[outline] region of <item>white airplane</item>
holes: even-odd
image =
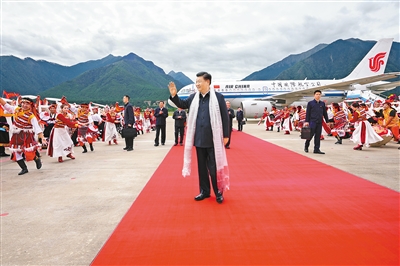
[[[270,110],[273,105],[279,106],[298,105],[306,106],[307,102],[313,99],[313,92],[318,89],[322,91],[322,99],[329,104],[333,102],[340,102],[344,100],[349,92],[351,92],[351,97],[365,98],[373,102],[378,99],[384,99],[370,92],[378,92],[392,89],[400,85],[400,81],[392,82],[383,81],[400,76],[400,72],[388,73],[384,73],[392,44],[394,38],[388,38],[379,40],[348,76],[340,80],[275,80],[253,81],[243,81],[221,82],[216,81],[211,84],[215,90],[223,94],[226,100],[230,100],[232,108],[241,107],[244,113],[245,118],[256,118],[261,116],[265,106]],[[191,84],[184,87],[178,91],[178,95],[181,99],[185,99],[197,90],[195,84]],[[168,102],[171,106],[176,107],[169,99]]]

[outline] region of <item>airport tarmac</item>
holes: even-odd
[[[21,176],[16,175],[20,170],[17,164],[4,157],[0,158],[1,192],[1,265],[89,265],[125,214],[171,148],[182,148],[181,146],[173,147],[173,120],[170,116],[167,120],[167,141],[165,146],[153,147],[155,131],[139,136],[135,139],[134,151],[128,152],[122,150],[124,146],[124,139],[119,139],[119,145],[110,145],[100,142],[94,144],[95,151],[82,154],[81,147],[74,147],[76,160],[64,159],[64,163],[58,163],[57,158],[50,158],[42,151],[43,168],[36,170],[34,162],[28,162],[29,173]],[[251,119],[244,127],[244,131],[234,135],[246,133],[308,157],[312,159],[335,167],[380,185],[399,192],[399,145],[393,142],[378,148],[365,148],[361,151],[355,151],[351,148],[355,145],[348,139],[343,140],[343,145],[335,145],[336,140],[330,136],[321,142],[321,150],[327,153],[323,155],[303,152],[304,141],[300,139],[298,131],[289,135],[267,131],[263,125],[257,125],[257,121]],[[235,149],[235,138],[232,138],[231,149]],[[236,120],[233,128],[237,128]],[[194,190],[193,195],[198,193]]]

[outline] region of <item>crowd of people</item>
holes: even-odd
[[[342,139],[348,138],[356,144],[353,150],[362,150],[363,147],[368,147],[372,144],[377,145],[382,145],[392,140],[400,145],[400,134],[399,130],[400,120],[400,102],[386,100],[386,101],[378,100],[374,102],[366,102],[360,101],[333,103],[329,105],[318,106],[318,108],[324,108],[327,116],[321,115],[321,133],[316,135],[319,140],[323,140],[327,136],[334,136],[337,140],[334,144],[342,145]],[[259,125],[263,123],[266,131],[273,131],[275,126],[277,131],[287,135],[297,131],[301,131],[304,126],[310,126],[310,119],[307,113],[307,109],[312,110],[313,106],[309,104],[306,109],[301,106],[292,106],[279,109],[273,106],[271,110],[265,109],[258,123]],[[318,142],[313,152],[318,153],[319,147]],[[306,139],[305,150],[307,153],[309,143]]]
[[[122,99],[125,106],[114,105],[101,108],[90,103],[70,104],[64,96],[59,102],[51,104],[45,99],[36,98],[36,103],[28,97],[10,101],[0,98],[0,120],[1,124],[0,137],[0,156],[9,156],[19,164],[21,170],[17,175],[23,175],[29,172],[25,161],[35,160],[37,170],[42,167],[40,150],[45,148],[48,156],[57,159],[59,163],[64,162],[64,157],[74,160],[74,148],[81,147],[83,153],[88,153],[88,149],[93,152],[97,141],[103,141],[109,145],[118,144],[118,133],[125,139],[125,147],[122,149],[128,152],[133,150],[133,139],[138,135],[155,131],[154,146],[165,145],[166,139],[166,120],[169,115],[163,101],[159,101],[159,105],[156,109],[147,108],[142,114],[141,109],[131,106],[129,95],[124,95]],[[184,146],[184,166],[182,172],[184,176],[190,175],[192,148],[196,149],[198,166],[200,194],[195,197],[196,202],[210,197],[211,192],[210,179],[217,203],[222,203],[224,199],[223,194],[229,187],[229,173],[225,149],[229,149],[231,134],[235,112],[230,106],[230,102],[225,100],[224,96],[210,87],[211,81],[211,75],[206,72],[199,72],[196,77],[196,85],[198,92],[183,100],[178,97],[176,87],[173,82],[169,82],[170,98],[178,107],[172,117],[175,121],[175,145]],[[243,112],[238,112],[238,120],[243,121]],[[191,107],[191,112],[188,117],[185,111]],[[6,153],[5,146],[9,149],[11,155]]]
[[[60,102],[49,104],[46,100],[23,98],[7,102],[0,97],[0,157],[9,156],[22,168],[18,175],[29,173],[25,161],[35,160],[37,169],[41,169],[40,149],[47,149],[46,155],[57,159],[60,163],[64,161],[64,157],[74,160],[74,147],[81,147],[83,154],[95,150],[94,143],[100,141],[113,145],[117,144],[124,127],[134,127],[138,135],[155,131],[154,146],[165,145],[166,137],[166,119],[169,113],[161,100],[157,108],[148,108],[144,110],[138,107],[132,107],[129,103],[129,96],[123,96],[124,107],[116,105],[97,106],[90,103],[74,104],[68,103],[67,99],[63,97]],[[308,126],[313,129],[314,143],[314,153],[321,153],[319,141],[328,135],[337,138],[335,144],[342,145],[342,139],[349,138],[356,144],[353,150],[360,150],[373,144],[382,145],[392,140],[400,144],[399,120],[400,114],[400,103],[391,101],[357,102],[349,103],[345,101],[326,105],[315,96],[316,111],[322,107],[325,111],[320,114],[320,131],[318,122],[313,122],[312,113],[313,105],[309,105],[305,108],[301,106],[291,106],[280,109],[273,106],[271,110],[265,109],[258,124],[263,123],[266,131],[274,131],[281,132],[286,135],[301,131],[304,126]],[[171,115],[175,121],[174,146],[180,145],[183,147],[187,116],[185,109],[179,108]],[[231,107],[229,101],[225,101],[226,108],[228,115],[228,134],[227,141],[224,145],[226,149],[230,148],[233,120],[236,116],[238,131],[242,131],[245,123],[243,112],[239,107],[236,112]],[[133,139],[126,138],[124,150],[133,151]],[[305,150],[307,153],[311,139],[305,141]],[[6,146],[12,154],[6,153]]]
[[[22,175],[29,172],[25,161],[35,160],[36,168],[40,169],[42,165],[39,151],[45,149],[48,156],[57,159],[60,163],[64,162],[64,157],[74,160],[74,148],[81,147],[83,153],[94,151],[96,142],[103,142],[116,146],[124,127],[134,127],[138,135],[156,131],[157,133],[156,142],[161,129],[162,144],[165,144],[165,118],[163,126],[158,124],[159,108],[148,108],[143,110],[139,107],[132,107],[129,103],[129,96],[123,96],[124,107],[117,103],[111,106],[107,105],[101,107],[90,103],[75,104],[69,103],[64,96],[59,102],[50,104],[46,99],[41,100],[39,96],[35,101],[30,98],[20,98],[13,100],[0,99],[0,157],[8,157],[17,162],[22,170],[17,174]],[[127,151],[133,151],[133,139],[125,138],[126,145],[123,149]],[[185,122],[182,118],[186,119],[186,113],[175,119],[182,120],[181,125]],[[164,117],[168,117],[168,110],[163,107]],[[180,133],[180,143],[183,144],[183,133]],[[6,148],[10,151],[8,154]],[[180,126],[179,131],[182,131]]]

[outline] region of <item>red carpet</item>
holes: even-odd
[[[192,164],[192,177],[182,178],[181,173],[183,157],[183,147],[173,147],[139,196],[94,260],[92,265],[399,265],[399,193],[380,186],[355,176],[240,132],[233,132],[231,149],[227,151],[231,177],[231,189],[224,194],[226,200],[221,204],[216,203],[215,196],[198,203],[192,199],[198,192],[197,164]]]

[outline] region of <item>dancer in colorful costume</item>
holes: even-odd
[[[108,142],[109,145],[113,144],[111,142],[118,144],[117,139],[117,134],[118,134],[116,126],[117,118],[117,114],[114,107],[110,107],[112,108],[106,113],[106,120],[104,128],[103,137],[103,141]]]
[[[18,164],[22,170],[17,175],[22,175],[28,173],[28,169],[25,160],[30,161],[34,160],[36,164],[36,168],[39,169],[43,166],[39,156],[38,149],[40,145],[35,139],[35,135],[37,135],[40,142],[46,143],[46,140],[44,139],[43,132],[38,122],[37,111],[32,100],[28,98],[22,98],[20,103],[21,107],[9,105],[11,104],[6,103],[4,99],[0,98],[0,103],[6,112],[14,114],[14,121],[12,125],[12,136],[10,142],[10,150],[13,154],[13,160],[17,161]]]
[[[395,141],[400,143],[399,138],[400,138],[399,131],[399,118],[398,118],[396,110],[391,106],[391,102],[387,101],[383,104],[383,112],[382,110],[383,115],[382,122],[382,126],[388,129],[392,132],[394,140]]]
[[[340,107],[338,103],[332,103],[332,107],[334,124],[332,130],[331,129],[332,134],[337,140],[335,144],[342,144],[342,139],[346,134],[346,127],[348,124],[348,122],[346,114]]]
[[[54,125],[49,138],[49,143],[47,151],[47,155],[51,157],[58,157],[58,162],[63,162],[63,155],[71,159],[76,159],[73,155],[73,147],[74,145],[70,135],[67,127],[72,128],[78,128],[78,124],[76,120],[71,120],[68,118],[69,114],[68,115],[69,109],[69,105],[65,104],[61,104],[61,112],[57,114]]]
[[[359,104],[355,102],[351,107],[353,109],[352,118],[349,122],[354,123],[355,129],[352,135],[351,140],[358,145],[353,148],[355,150],[361,150],[364,145],[368,147],[372,144],[383,140],[375,131],[367,120],[365,110],[361,108]]]
[[[89,143],[90,149],[92,151],[94,151],[93,142],[96,140],[97,136],[97,131],[95,127],[93,125],[93,121],[90,114],[89,109],[89,104],[85,103],[84,103],[80,105],[80,109],[78,111],[78,123],[82,126],[78,128],[78,131],[77,140],[79,144],[83,149],[83,150],[82,154],[87,152],[86,143]]]

